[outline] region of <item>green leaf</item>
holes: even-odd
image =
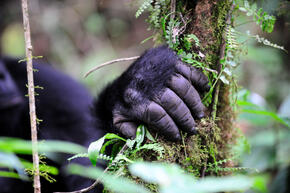
[[[229,76],[232,76],[232,71],[228,68],[226,68],[222,71],[225,73]]]
[[[0,166],[3,167],[12,168],[16,170],[18,174],[17,173],[18,178],[20,178],[24,180],[26,180],[28,179],[24,171],[24,167],[20,160],[19,160],[17,156],[11,153],[8,153],[0,152]],[[2,173],[4,177],[8,177],[4,175],[14,175],[11,173]]]
[[[92,165],[96,166],[97,161],[99,154],[100,151],[103,145],[105,138],[106,137],[103,137],[98,140],[90,144],[89,148],[88,149],[88,156],[92,164]]]
[[[228,84],[229,84],[229,82],[225,76],[223,75],[221,75],[220,79],[223,83]]]
[[[241,100],[237,100],[237,102],[236,102],[238,106],[246,106],[258,108],[260,107],[258,106],[257,105],[250,102]]]
[[[69,161],[70,161],[77,158],[86,157],[87,159],[88,155],[87,153],[80,153],[82,154],[77,154],[67,159]]]
[[[136,132],[136,136],[135,140],[137,144],[136,143],[136,148],[139,148],[142,142],[144,141],[145,133],[146,132],[145,129],[144,125],[140,125],[140,127],[139,125]]]
[[[149,139],[151,141],[156,142],[155,138],[152,136],[148,130],[147,128],[146,130],[146,135],[147,139]]]
[[[125,178],[118,177],[104,173],[101,169],[97,168],[80,166],[80,165],[73,164],[68,167],[68,171],[72,174],[74,174],[93,179],[97,179],[108,189],[113,192],[124,193],[148,193],[150,192],[143,187],[144,186],[138,185],[129,180]]]
[[[229,176],[225,177],[208,177],[203,180],[199,180],[197,183],[192,186],[192,189],[196,192],[208,193],[215,192],[227,192],[240,191],[244,191],[248,189],[252,186],[253,182],[253,179],[247,176]]]
[[[220,63],[223,64],[226,62],[226,58],[222,58],[224,59],[220,59]]]
[[[196,178],[189,174],[187,174],[176,165],[172,164],[155,163],[141,162],[130,164],[129,169],[132,174],[141,178],[149,183],[155,183],[159,185],[161,193],[174,193],[187,192],[202,193],[219,192],[236,191],[240,191],[249,189],[252,185],[254,181],[253,179],[246,176],[241,176],[215,177],[208,177],[201,180],[197,180]]]
[[[246,15],[249,16],[253,15],[253,13],[251,12],[247,12]]]
[[[229,61],[226,62],[226,63],[233,67],[236,67],[237,65],[237,63],[235,61],[231,60]]]
[[[136,142],[135,140],[127,139],[126,144],[128,147],[128,148],[132,149],[134,145]]]
[[[261,16],[261,14],[263,11],[262,7],[261,9],[260,7],[258,11],[257,10],[257,15],[260,16]]]
[[[283,119],[279,117],[276,113],[262,110],[246,109],[242,109],[242,112],[247,113],[257,114],[260,115],[264,115],[272,117],[273,119],[289,128],[290,127]]]
[[[163,36],[166,37],[167,36],[166,27],[166,21],[167,15],[166,17],[162,17],[161,20],[161,27],[163,32]]]
[[[239,10],[243,12],[247,12],[247,10],[243,7],[239,7]]]
[[[139,148],[138,149],[134,149],[134,151],[132,151],[132,154],[134,154],[141,150],[151,150],[157,153],[158,155],[158,157],[163,158],[164,151],[164,147],[162,146],[158,143],[153,143],[151,144],[145,144]]]
[[[131,164],[129,167],[130,172],[134,175],[139,177],[149,183],[156,183],[160,185],[164,185],[169,184],[174,182],[170,180],[171,175],[177,175],[180,171],[178,166],[174,164],[155,163],[143,162],[136,162],[138,163]]]
[[[107,147],[110,145],[114,144],[118,144],[116,143],[121,141],[118,139],[112,139],[108,141],[105,141],[100,151],[101,154],[105,154],[106,148]]]
[[[113,133],[108,133],[103,137],[106,139],[119,139],[125,142],[126,142],[126,139],[123,138]]]
[[[55,140],[48,140],[44,141],[38,141],[38,150],[40,153],[55,152],[65,153],[74,154],[82,153],[86,152],[86,148],[77,144]],[[32,154],[32,146],[31,141],[27,140],[18,139],[16,138],[0,137],[0,151],[7,152],[12,152],[20,154]]]
[[[262,193],[267,193],[268,191],[267,187],[268,179],[266,176],[258,176],[254,177],[255,180],[253,185],[253,189],[257,190]]]
[[[108,133],[101,138],[96,141],[91,143],[88,149],[88,156],[93,165],[95,166],[97,162],[98,157],[106,139],[111,140],[120,139],[118,140],[126,141],[125,139],[115,134],[111,133]]]
[[[2,171],[0,171],[0,177],[1,177],[13,178],[20,179],[19,174],[14,172]]]

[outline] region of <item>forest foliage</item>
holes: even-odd
[[[38,151],[44,154],[40,158],[40,175],[49,181],[54,182],[53,176],[58,174],[57,168],[46,165],[45,159],[49,157],[48,152],[58,152],[74,154],[69,160],[86,158],[91,160],[93,166],[87,168],[77,165],[70,165],[67,170],[71,173],[98,180],[106,186],[104,191],[121,192],[160,192],[164,193],[193,192],[203,192],[240,191],[251,189],[257,192],[267,192],[267,184],[270,176],[265,171],[270,168],[276,168],[289,165],[290,161],[287,153],[290,145],[286,138],[289,137],[290,121],[288,117],[252,103],[249,91],[238,88],[236,81],[235,69],[241,64],[240,58],[242,54],[246,53],[248,40],[253,39],[264,46],[269,46],[284,51],[284,47],[270,41],[258,34],[253,35],[248,31],[240,31],[236,26],[236,22],[241,15],[248,17],[264,32],[269,33],[273,32],[276,17],[257,7],[257,3],[250,3],[246,0],[234,1],[233,12],[229,19],[230,23],[226,23],[226,19],[231,6],[231,1],[227,4],[219,4],[222,11],[221,18],[217,18],[220,38],[225,40],[225,49],[222,58],[212,59],[212,53],[207,50],[216,48],[205,47],[204,41],[199,38],[197,34],[190,33],[187,27],[191,21],[190,12],[183,3],[183,1],[176,1],[176,7],[173,8],[170,0],[143,0],[136,13],[136,18],[148,12],[149,29],[153,31],[153,35],[145,40],[153,39],[157,45],[165,42],[181,57],[182,61],[201,69],[208,77],[212,88],[203,98],[203,103],[211,109],[211,117],[201,120],[200,125],[201,130],[198,136],[193,136],[191,140],[187,140],[188,136],[183,135],[183,143],[176,145],[172,143],[166,143],[148,130],[144,125],[139,125],[135,140],[123,138],[115,134],[109,133],[91,144],[87,150],[75,144],[64,142],[47,140],[39,143]],[[217,123],[219,119],[215,97],[215,92],[219,82],[230,87],[226,87],[231,90],[230,105],[233,113],[240,112],[239,118],[248,120],[254,124],[266,126],[268,130],[258,133],[251,138],[246,138],[240,129],[232,127],[236,140],[232,147],[227,147],[224,154],[220,151],[228,142],[222,142],[221,128]],[[28,180],[33,174],[33,164],[16,156],[19,154],[31,154],[31,145],[29,141],[0,137],[0,148],[1,166],[12,169],[8,172],[0,172],[1,176]],[[100,159],[108,162],[106,172],[94,167]],[[257,163],[256,158],[261,155],[265,157],[265,163]],[[268,148],[272,148],[277,153],[273,156],[269,155]],[[216,67],[216,63],[221,63],[221,70]],[[106,148],[111,147],[111,153],[107,154]],[[279,130],[278,135],[272,128]],[[179,150],[184,155],[176,154]],[[194,145],[186,143],[194,141]]]

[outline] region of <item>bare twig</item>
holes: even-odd
[[[201,178],[204,178],[205,177],[205,173],[207,168],[207,157],[204,163],[205,163],[205,164],[202,171]]]
[[[96,187],[100,182],[100,180],[102,177],[101,175],[92,185],[86,188],[80,190],[69,192],[53,192],[56,193],[84,193],[89,191]],[[125,144],[117,155],[116,157],[117,157],[122,154],[127,150],[128,146]],[[111,165],[115,163],[114,160],[113,160],[111,164],[104,170],[103,174],[105,174],[107,172]]]
[[[175,18],[176,4],[176,0],[171,0],[171,6],[170,4],[171,12],[172,13],[170,17],[171,21],[172,20]]]
[[[126,61],[134,60],[139,58],[141,56],[133,56],[135,57],[121,58],[117,59],[106,62],[93,68],[86,73],[84,77],[85,77],[85,78],[93,72],[103,67],[114,63]]]
[[[212,119],[215,120],[217,111],[217,106],[219,94],[220,87],[221,83],[219,79],[218,81],[215,89],[214,98],[214,99],[212,107],[212,111],[211,116],[212,114]],[[225,58],[226,42],[226,38],[224,33],[223,37],[222,42],[220,49],[220,52],[219,57],[218,66],[217,70],[220,75],[221,73],[222,67],[222,63],[220,61]],[[226,27],[230,25],[231,25],[231,19],[233,10],[234,10],[235,5],[232,1],[232,5],[229,10],[226,19]]]
[[[33,75],[32,54],[32,50],[31,37],[29,20],[28,5],[28,0],[22,0],[23,23],[24,28],[25,44],[26,48],[27,68],[28,89],[29,101],[30,116],[31,132],[32,145],[33,159],[34,182],[34,193],[39,193],[41,192],[41,188],[39,170],[39,159],[37,145],[37,130],[35,101],[34,82]]]
[[[181,13],[179,13],[179,15],[181,19],[182,23],[183,21],[183,26],[178,30],[180,30],[179,35],[184,33],[185,29],[186,31],[186,27],[188,23],[188,22],[185,21]]]
[[[211,72],[217,74],[219,73],[215,70],[205,67],[203,67],[203,69],[209,72]]]

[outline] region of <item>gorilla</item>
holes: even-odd
[[[182,62],[175,52],[166,46],[161,46],[147,51],[126,70],[123,74],[104,89],[96,101],[84,87],[74,80],[49,66],[34,61],[34,68],[39,71],[34,73],[35,84],[44,88],[37,90],[36,103],[37,117],[43,120],[38,129],[39,139],[55,139],[73,142],[86,146],[101,137],[107,132],[114,132],[129,138],[135,138],[136,129],[139,124],[144,124],[169,140],[180,141],[181,137],[180,130],[192,134],[196,134],[195,119],[199,119],[205,116],[205,108],[202,103],[199,94],[209,90],[208,80],[204,74],[197,69]],[[26,65],[10,58],[1,58],[0,63],[0,136],[6,136],[30,139],[30,128],[28,103],[26,83]],[[42,191],[45,192],[77,190],[90,185],[91,181],[75,176],[67,176],[60,174],[57,179],[57,183],[50,184],[42,183]],[[0,178],[0,192],[32,192],[32,184],[8,178]],[[68,163],[64,160],[58,167],[62,168]]]
[[[39,96],[36,96],[37,118],[43,120],[40,125],[38,131],[38,135],[39,139],[54,139],[73,142],[87,147],[90,143],[104,135],[105,131],[97,129],[95,118],[93,111],[94,99],[86,89],[76,81],[47,65],[34,62],[34,68],[38,70],[34,75],[35,85],[41,85],[44,89],[35,89]],[[26,85],[27,84],[26,65],[23,63],[18,63],[17,59],[3,58],[0,61],[0,136],[4,136],[21,138],[27,140],[31,138],[30,129],[29,106],[28,97],[24,97],[28,93]],[[65,176],[60,170],[60,175],[56,176],[57,183],[50,183],[42,179],[42,192],[67,191],[76,190],[91,185],[92,181],[76,176]],[[31,182],[19,181],[21,180],[0,177],[0,193],[23,192],[33,192],[32,186]],[[67,163],[68,155],[62,155],[58,163],[46,161],[48,165],[53,165],[62,170]],[[76,159],[77,164],[90,165],[89,161],[85,159]],[[29,157],[25,156],[24,158],[32,159]]]

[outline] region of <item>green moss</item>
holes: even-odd
[[[184,133],[182,135],[184,140],[180,143],[170,142],[166,140],[159,138],[158,141],[164,148],[164,153],[162,158],[158,157],[156,153],[150,150],[139,151],[137,155],[130,159],[138,159],[137,157],[142,158],[148,161],[160,161],[170,163],[174,163],[178,164],[185,170],[191,173],[197,177],[201,176],[207,166],[207,164],[212,162],[216,162],[221,156],[220,152],[223,152],[224,145],[225,145],[221,139],[221,130],[212,120],[208,119],[204,119],[200,121],[197,127],[198,134],[190,136]]]
[[[213,33],[211,34],[214,39],[215,40],[211,43],[206,45],[207,54],[206,61],[208,61],[209,66],[210,66],[215,69],[217,69],[216,63],[217,65],[219,58],[219,56],[220,46],[222,42],[224,32],[226,25],[225,23],[226,17],[230,8],[231,4],[229,1],[217,1],[217,5],[213,8],[213,13],[211,16],[212,25],[210,25],[210,29]]]

